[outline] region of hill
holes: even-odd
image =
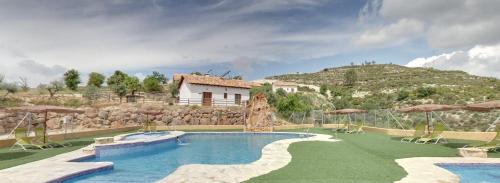
[[[395,105],[426,103],[457,104],[462,103],[467,103],[486,100],[500,99],[500,80],[495,78],[475,76],[462,71],[446,71],[429,68],[411,68],[403,66],[391,64],[372,64],[366,65],[347,66],[335,68],[326,68],[318,72],[313,73],[295,74],[290,74],[266,77],[269,79],[275,79],[285,81],[290,81],[305,84],[311,84],[319,86],[323,85],[327,86],[331,90],[334,97],[341,98],[349,95],[355,99],[350,99],[354,105],[359,104],[365,99],[369,100],[375,96],[386,98],[393,99]],[[350,70],[356,71],[357,79],[353,86],[345,86],[346,81],[345,73]],[[382,107],[394,107],[392,106],[379,106]],[[407,93],[408,97],[404,97],[405,93]]]

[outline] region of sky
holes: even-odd
[[[154,71],[159,71],[171,78],[173,73],[206,72],[212,69],[211,74],[222,74],[227,71],[232,75],[242,75],[245,80],[259,79],[266,76],[300,72],[315,72],[327,67],[335,67],[368,61],[399,64],[411,67],[431,67],[447,70],[462,70],[475,75],[488,76],[500,78],[500,0],[428,0],[410,1],[388,0],[237,0],[103,0],[99,1],[77,0],[68,1],[64,0],[0,0],[0,72],[8,82],[16,82],[21,77],[27,77],[31,86],[59,79],[67,69],[79,69],[84,83],[89,72],[98,72],[109,75],[118,69],[142,78]]]

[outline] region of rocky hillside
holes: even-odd
[[[284,81],[291,81],[304,84],[323,85],[328,85],[333,91],[338,90],[349,91],[356,98],[363,98],[366,96],[384,94],[393,95],[397,98],[398,92],[404,90],[410,93],[408,100],[400,100],[403,101],[420,101],[424,103],[434,102],[435,103],[453,103],[470,102],[494,99],[500,99],[500,79],[470,75],[462,71],[446,71],[429,68],[411,68],[403,66],[391,64],[376,64],[372,65],[346,66],[335,68],[327,68],[315,73],[292,74],[273,76],[268,77],[267,79],[276,79]],[[357,76],[355,84],[351,87],[346,87],[344,84],[346,80],[345,73],[350,70],[354,70]],[[429,96],[421,97],[412,96],[413,92],[422,87],[427,88],[434,88],[435,92]]]

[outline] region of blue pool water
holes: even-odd
[[[500,183],[500,164],[440,164],[440,166],[446,169],[459,176],[461,180],[461,183]]]
[[[179,167],[186,164],[243,164],[250,163],[259,159],[261,155],[261,151],[264,146],[272,142],[283,139],[296,138],[301,138],[299,134],[269,133],[254,134],[252,133],[188,133],[180,138],[182,144],[172,140],[152,145],[148,145],[115,149],[107,149],[103,150],[99,153],[100,157],[94,157],[83,161],[90,162],[109,161],[114,163],[114,169],[82,176],[71,179],[65,182],[155,182],[165,177],[169,174],[173,172]]]
[[[133,134],[125,136],[122,140],[128,141],[129,140],[145,139],[149,139],[157,137],[161,137],[162,136],[167,135],[170,133],[168,132],[150,132],[148,133],[141,133]]]

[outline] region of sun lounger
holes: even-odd
[[[15,137],[16,141],[15,144],[9,149],[13,150],[16,148],[14,147],[19,147],[24,150],[26,150],[30,148],[39,149],[44,149],[42,144],[40,144],[34,143],[30,141],[26,134],[27,133],[27,129],[25,128],[18,128],[16,129],[15,130]]]
[[[446,141],[442,135],[442,133],[445,129],[444,125],[440,123],[437,123],[434,127],[434,128],[431,134],[428,136],[423,137],[416,140],[415,143],[420,144],[434,143],[435,144],[439,143],[441,141]]]
[[[406,137],[401,139],[401,142],[405,142],[409,143],[415,141],[420,138],[424,136],[425,134],[425,124],[423,123],[418,123],[415,128],[415,131],[413,136],[411,137]]]

